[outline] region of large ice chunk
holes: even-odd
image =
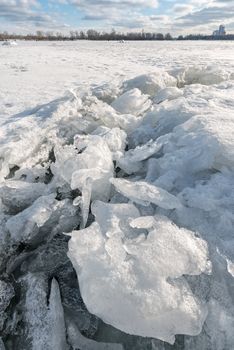
[[[199,83],[200,84],[207,85],[218,84],[230,78],[230,73],[221,68],[220,69],[217,65],[213,66],[209,65],[210,66],[194,66],[188,67],[184,70],[178,74],[178,76],[179,84],[186,85],[195,84]]]
[[[113,155],[113,159],[115,160],[119,158],[121,156],[125,149],[126,145],[126,139],[127,135],[126,135],[125,131],[124,131],[117,127],[110,129],[106,127],[98,127],[93,133],[94,135],[98,135],[102,137],[104,139]]]
[[[83,151],[77,156],[79,169],[73,172],[71,180],[71,189],[79,189],[82,193],[81,203],[83,220],[82,224],[84,228],[87,222],[90,200],[98,199],[108,200],[110,193],[110,188],[111,188],[109,180],[113,175],[113,161],[112,154],[105,140],[101,136],[95,135],[91,135],[86,137],[77,136],[75,140],[75,144],[78,151]]]
[[[128,333],[158,338],[173,344],[176,334],[186,334],[195,335],[199,333],[207,314],[206,307],[194,296],[182,275],[186,274],[195,275],[210,271],[207,246],[205,242],[186,229],[179,228],[164,217],[142,217],[133,219],[130,223],[137,231],[148,230],[148,235],[141,234],[132,238],[127,238],[121,229],[110,237],[103,233],[98,223],[94,223],[83,231],[73,231],[69,246],[69,255],[77,272],[82,296],[90,312],[96,314],[106,322]]]
[[[115,100],[112,104],[112,107],[117,111],[122,114],[133,114],[137,116],[143,113],[148,109],[150,108],[151,102],[146,95],[143,95],[139,89],[136,88],[134,89],[126,92]]]
[[[135,148],[125,152],[123,156],[119,158],[118,162],[118,166],[122,169],[128,174],[131,174],[140,170],[143,166],[142,162],[151,156],[158,153],[161,149],[163,144],[162,140],[158,139],[159,140],[153,141],[152,139],[150,140],[144,144]]]
[[[176,87],[168,87],[159,91],[157,95],[155,96],[153,101],[156,103],[160,103],[166,100],[173,100],[177,98],[182,96],[183,95],[183,91],[180,89]]]
[[[66,341],[66,334],[63,307],[61,301],[60,290],[57,281],[53,278],[51,285],[50,294],[48,290],[47,280],[43,274],[32,274],[30,273],[22,278],[21,283],[26,291],[25,295],[24,306],[22,312],[25,325],[25,331],[26,336],[22,341],[26,343],[21,345],[23,349],[24,347],[34,350],[42,350],[46,349],[51,350],[55,349],[62,350],[68,349]],[[47,294],[49,294],[49,308],[47,305]]]
[[[143,205],[148,206],[151,202],[165,209],[171,209],[180,208],[181,204],[178,198],[173,195],[169,193],[163,189],[150,184],[144,181],[135,181],[135,182],[124,179],[111,178],[111,183],[115,186],[116,190],[134,202]]]
[[[129,90],[134,88],[138,88],[143,94],[147,94],[148,95],[153,96],[160,90],[167,87],[172,86],[176,86],[177,82],[175,78],[170,75],[166,72],[161,70],[159,70],[155,72],[154,73],[141,75],[129,80],[125,81],[123,84],[123,86],[125,90]]]
[[[92,94],[95,96],[99,99],[105,102],[110,103],[119,95],[121,91],[119,86],[115,84],[111,83],[105,83],[105,84],[97,86],[96,85],[93,89],[92,87]]]
[[[14,242],[21,242],[33,244],[37,244],[41,242],[45,239],[51,237],[58,232],[67,232],[78,225],[79,221],[79,217],[76,209],[68,199],[61,201],[56,201],[54,194],[43,196],[39,198],[29,207],[23,211],[9,219],[6,224],[6,228],[9,230],[11,237]]]
[[[108,180],[113,173],[113,167],[112,154],[105,140],[100,136],[96,135],[92,135],[85,137],[78,135],[75,139],[74,143],[78,151],[82,152],[77,157],[78,164],[78,168],[72,175],[71,184],[71,188],[74,189],[78,188],[82,191],[85,186],[87,180],[89,177],[92,182],[92,198],[95,199],[99,197],[102,199],[107,199],[109,195],[110,186],[108,184]]]
[[[28,117],[22,118],[16,121],[14,119],[10,124],[5,127],[1,126],[1,137],[0,142],[1,146],[0,151],[0,179],[3,180],[10,172],[14,167],[32,167],[37,164],[44,161],[48,161],[49,155],[53,145],[48,141],[46,142],[47,135],[45,129],[39,125],[39,119],[29,116]]]
[[[49,302],[49,308],[47,316],[48,320],[49,327],[49,341],[51,349],[65,350],[69,348],[68,347],[66,341],[66,330],[65,326],[63,306],[62,305],[60,291],[58,283],[54,278],[51,284],[51,288]]]
[[[3,204],[9,208],[10,212],[18,212],[24,209],[33,203],[38,197],[42,196],[46,189],[46,185],[42,183],[30,183],[23,181],[6,181],[0,185],[0,197]]]
[[[72,175],[75,171],[79,169],[79,163],[78,161],[79,157],[78,153],[73,145],[72,146],[68,145],[70,146],[63,146],[65,147],[57,146],[54,151],[54,152],[56,160],[55,163],[51,164],[51,170],[53,174],[55,177],[54,181],[56,185],[66,183],[68,183],[70,186]]]

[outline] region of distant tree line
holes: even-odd
[[[38,31],[34,34],[21,35],[13,34],[9,34],[6,32],[0,33],[0,40],[21,40],[19,39],[28,40],[72,40],[119,40],[173,40],[172,36],[168,32],[165,36],[161,33],[152,33],[143,31],[139,32],[119,33],[114,30],[110,32],[100,32],[94,29],[90,29],[86,31],[70,31],[69,35],[60,33]]]
[[[0,33],[0,41],[9,40],[26,40],[49,41],[55,41],[62,40],[60,41],[83,40],[91,40],[102,41],[115,40],[119,41],[126,40],[157,40],[161,41],[166,40],[234,40],[234,35],[232,34],[227,35],[223,36],[203,35],[199,34],[195,35],[178,36],[177,38],[173,38],[170,33],[165,34],[159,33],[146,32],[143,30],[139,32],[120,33],[115,31],[114,29],[110,32],[100,32],[94,29],[90,29],[86,31],[70,31],[69,35],[58,32],[48,32],[38,31],[33,34],[22,35],[14,34],[10,34],[7,32]]]
[[[189,34],[191,35],[181,36],[183,35],[178,36],[177,40],[234,40],[234,34],[219,35],[213,36],[215,35],[211,35],[193,34]]]

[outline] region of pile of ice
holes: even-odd
[[[110,329],[101,339],[107,343],[101,345],[81,335],[83,329],[89,329],[88,337],[98,339],[98,325],[90,321],[90,313],[102,319],[105,323],[131,335],[154,338],[173,344],[178,333],[184,335],[182,348],[176,341],[174,349],[228,350],[234,347],[234,300],[233,296],[234,278],[234,140],[232,134],[234,127],[234,84],[231,73],[209,67],[190,67],[180,71],[166,72],[160,70],[122,82],[117,86],[108,84],[82,91],[77,91],[38,110],[33,114],[14,119],[1,127],[0,165],[2,182],[0,187],[1,209],[1,254],[2,270],[23,282],[22,299],[19,303],[27,335],[32,345],[40,339],[41,349],[53,333],[61,335],[51,339],[51,348],[65,349],[68,344],[74,349],[121,349],[119,342],[128,348],[122,337],[109,339]],[[71,268],[65,256],[66,241],[58,252],[52,248],[64,232],[71,232],[68,255],[77,273],[81,295],[89,312],[82,310],[82,318],[77,320],[76,306],[80,301],[68,301],[70,293],[79,295],[79,290],[72,285]],[[58,278],[59,284],[53,279],[50,295],[50,312],[45,301],[51,278]],[[16,316],[4,333],[12,335],[12,329],[19,327]],[[164,344],[151,341],[151,349],[164,349]],[[31,316],[32,312],[40,312],[40,324]],[[37,306],[38,288],[42,306]]]

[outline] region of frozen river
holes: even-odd
[[[127,42],[123,44],[115,42],[99,42],[78,41],[74,42],[19,42],[17,46],[8,47],[0,45],[0,119],[4,116],[10,116],[36,106],[47,102],[64,94],[65,91],[86,84],[99,84],[105,81],[116,81],[145,73],[153,72],[157,68],[165,68],[165,69],[185,67],[191,65],[212,65],[230,70],[234,65],[234,42],[212,42],[208,41],[192,42]]]

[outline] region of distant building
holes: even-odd
[[[220,25],[218,30],[216,30],[213,32],[213,36],[225,36],[226,35],[225,26],[224,25]]]

